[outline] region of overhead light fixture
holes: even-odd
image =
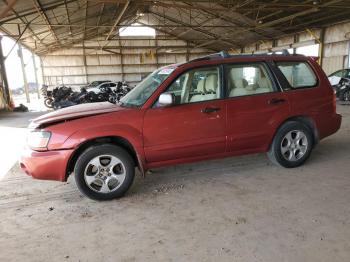
[[[142,17],[145,15],[142,11],[138,10],[137,11],[137,16]]]

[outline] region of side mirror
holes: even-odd
[[[166,93],[162,93],[159,98],[158,101],[159,106],[162,107],[170,106],[170,105],[174,104],[174,98],[172,94]]]

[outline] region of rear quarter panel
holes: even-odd
[[[321,139],[333,132],[330,130],[337,129],[330,126],[333,124],[332,119],[334,116],[333,98],[334,94],[327,77],[321,68],[313,59],[309,58],[308,62],[311,67],[316,75],[318,79],[317,86],[314,87],[297,89],[285,91],[286,96],[287,95],[290,105],[291,113],[291,117],[296,116],[303,116],[311,118],[315,125],[318,133],[319,139]],[[291,61],[291,59],[287,59],[285,60]]]

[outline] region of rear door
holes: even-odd
[[[289,101],[278,85],[273,74],[270,70],[268,64],[264,62],[253,62],[251,63],[243,63],[229,64],[225,66],[226,77],[227,101],[227,124],[228,146],[228,151],[240,153],[247,153],[258,152],[267,150],[277,127],[283,119],[287,119],[290,112]]]

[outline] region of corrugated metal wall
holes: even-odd
[[[107,42],[102,39],[98,39],[86,41],[84,43],[75,45],[70,48],[64,49],[42,56],[43,75],[45,83],[49,85],[53,85],[64,84],[74,86],[84,85],[93,81],[97,80],[126,81],[132,85],[138,83],[142,78],[156,69],[163,66],[175,63],[181,63],[191,59],[211,53],[211,52],[205,49],[193,49],[187,48],[187,42],[178,40],[167,40],[153,39],[147,40],[136,38],[132,40],[113,40]],[[108,51],[102,50],[103,46],[108,49]]]
[[[327,28],[325,32],[324,43],[324,52],[323,67],[324,71],[328,74],[340,69],[349,67],[349,49],[350,23],[344,23]]]
[[[349,56],[350,34],[350,22],[346,23],[343,23],[331,26],[324,29],[323,49],[323,53],[322,66],[327,75],[340,69],[347,68],[349,67]],[[290,45],[297,43],[307,43],[311,40],[315,40],[316,36],[319,40],[321,37],[321,28],[316,30],[311,30],[313,35],[308,32],[303,32],[295,35],[283,37],[275,41],[275,47],[273,41],[265,41],[245,46],[246,47],[242,50],[247,53],[259,51],[267,51],[267,49],[274,47],[290,48]],[[240,54],[241,50],[238,49],[233,51]]]

